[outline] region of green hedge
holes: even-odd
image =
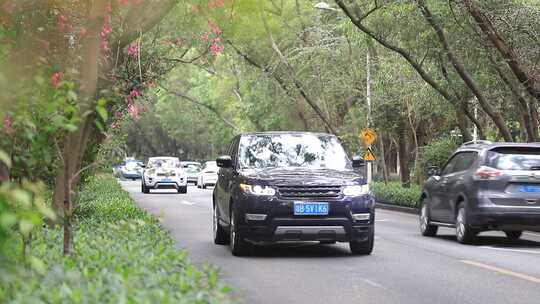
[[[62,243],[62,227],[35,229],[31,246],[31,255],[24,263],[20,261],[7,268],[0,268],[0,303],[227,303],[229,289],[219,282],[217,272],[209,267],[198,268],[190,264],[184,251],[177,250],[167,233],[160,228],[157,220],[135,206],[133,202],[112,177],[99,176],[90,178],[81,194],[77,215],[74,244],[74,255],[64,258],[61,253]]]
[[[411,207],[417,207],[418,202],[421,195],[421,190],[420,186],[412,184],[410,188],[405,188],[401,186],[401,183],[397,182],[390,182],[386,185],[381,182],[374,182],[371,188],[376,198],[376,200],[382,203],[394,204],[397,205]]]

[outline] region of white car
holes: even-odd
[[[175,157],[151,157],[149,159],[144,171],[143,171],[141,192],[148,193],[153,189],[176,189],[178,193],[187,193],[187,177],[185,172],[181,166],[179,159]]]
[[[205,162],[198,176],[197,187],[205,189],[209,185],[213,186],[216,184],[218,177],[218,171],[219,169],[216,163],[216,161],[207,161],[209,162]]]

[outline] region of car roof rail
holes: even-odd
[[[479,145],[490,145],[494,143],[488,140],[471,140],[473,141],[469,141],[462,144],[462,146]]]

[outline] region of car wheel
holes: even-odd
[[[187,185],[185,186],[179,187],[177,191],[178,191],[179,194],[186,194],[187,192]]]
[[[428,236],[430,237],[435,236],[438,230],[438,226],[430,224],[429,207],[428,209],[427,199],[425,198],[423,199],[422,200],[421,207],[419,219],[420,223],[420,231],[423,236]]]
[[[353,241],[349,242],[351,253],[354,255],[369,255],[372,253],[374,245],[374,227],[371,227],[369,232],[368,239],[364,241]]]
[[[463,244],[470,244],[474,242],[478,233],[470,227],[467,220],[467,215],[466,210],[464,204],[460,204],[458,208],[456,219],[456,237],[458,241]]]
[[[522,231],[505,231],[505,233],[508,239],[512,240],[516,240],[521,238],[520,237],[522,236]]]
[[[250,244],[246,242],[241,234],[239,233],[237,223],[237,216],[233,206],[231,209],[231,216],[229,234],[231,253],[235,256],[243,256],[248,254],[250,248]]]
[[[201,189],[206,189],[207,187],[208,186],[204,183],[202,183],[201,187],[203,188]]]
[[[213,211],[213,233],[214,243],[218,245],[225,245],[229,243],[229,236],[227,232],[219,223],[219,215],[217,206],[214,206]]]

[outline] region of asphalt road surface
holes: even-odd
[[[220,269],[221,278],[234,290],[233,295],[236,301],[242,303],[395,303],[487,303],[491,304],[502,303],[540,303],[540,234],[526,233],[521,241],[508,241],[501,232],[482,233],[476,245],[461,245],[456,242],[453,229],[442,228],[436,238],[421,237],[418,231],[417,216],[377,209],[375,250],[371,256],[350,256],[348,244],[340,243],[335,245],[303,244],[258,247],[252,257],[233,257],[227,246],[214,245],[212,241],[211,217],[212,211],[211,188],[204,190],[189,186],[188,194],[177,194],[166,191],[144,194],[140,193],[140,182],[124,181],[120,182],[140,207],[159,217],[164,227],[169,230],[178,247],[188,251],[193,262],[210,264]]]

